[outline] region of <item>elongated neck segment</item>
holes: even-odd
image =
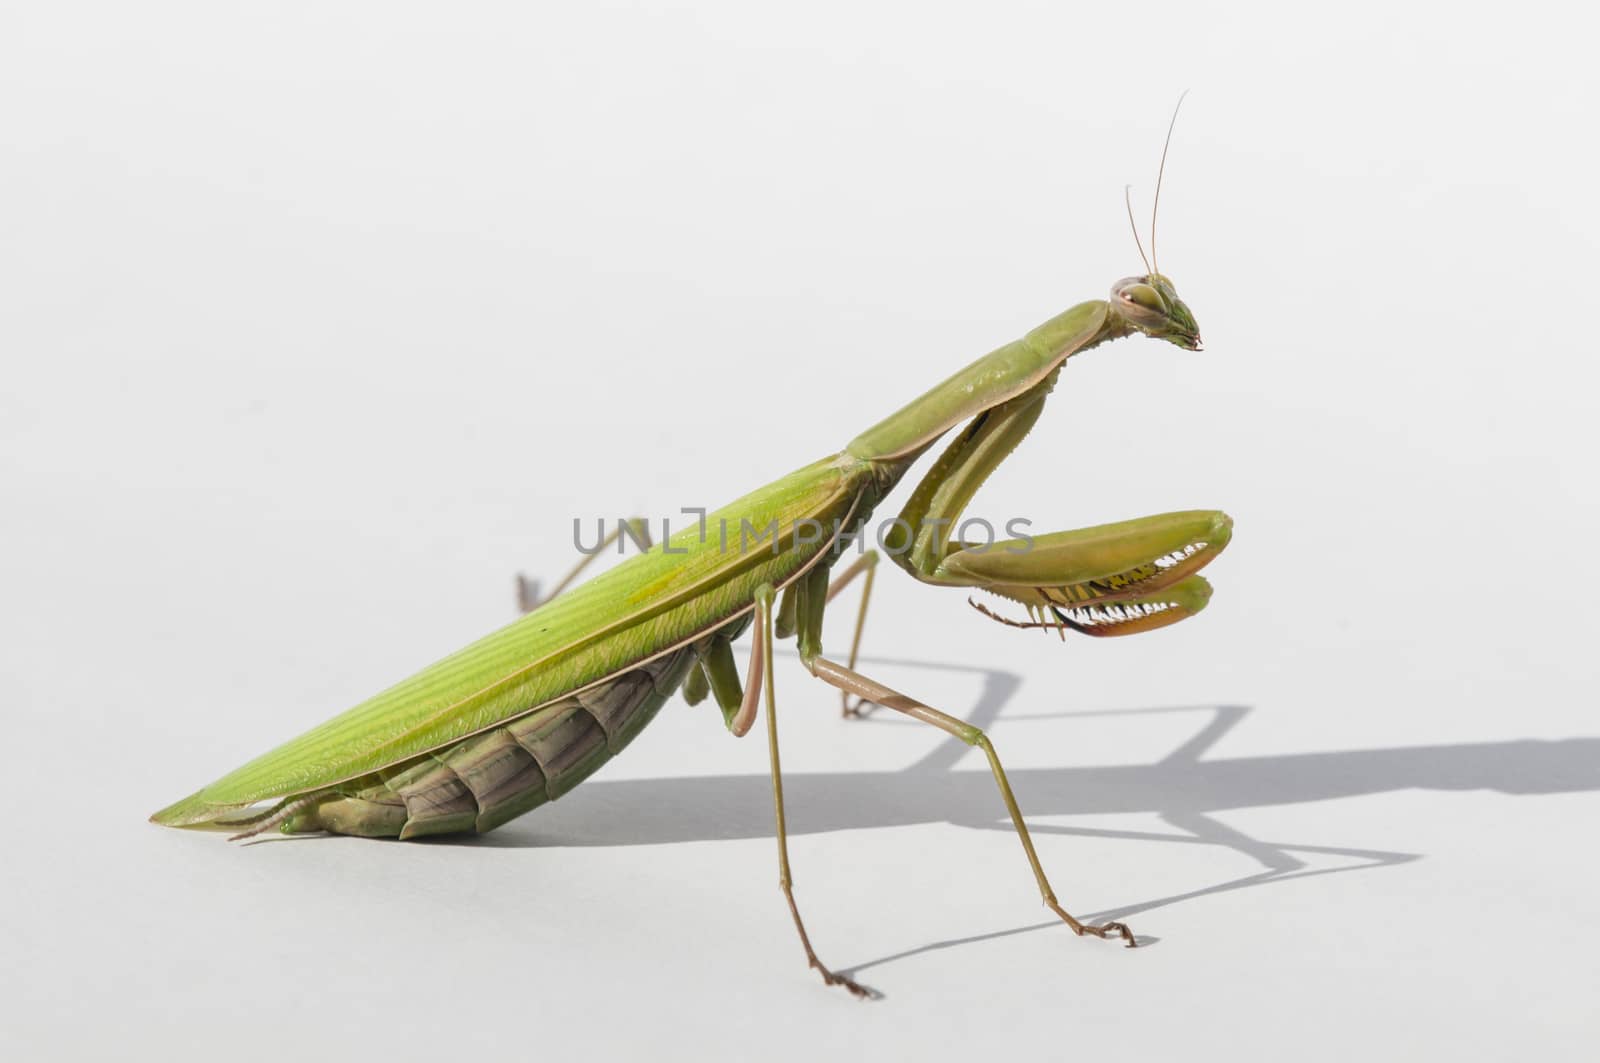
[[[845,447],[848,454],[870,461],[910,461],[951,428],[1038,385],[1072,355],[1106,341],[1129,334],[1131,327],[1102,300],[1083,302],[1038,326],[1021,338],[982,357],[855,438]]]

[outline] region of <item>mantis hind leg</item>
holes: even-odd
[[[570,586],[593,560],[626,533],[641,549],[648,550],[652,544],[647,521],[642,518],[631,518],[619,522],[613,530],[600,541],[592,551],[586,551],[581,559],[558,581],[547,594],[542,594],[540,581],[530,578],[519,572],[516,576],[518,606],[522,613],[530,612],[562,593]]]
[[[1126,924],[1117,921],[1095,926],[1078,920],[1061,906],[1042,867],[1018,804],[994,747],[982,730],[887,687],[848,667],[819,656],[804,661],[814,675],[840,690],[930,724],[984,752],[1045,904],[1079,936],[1090,935],[1104,939],[1121,938],[1130,948],[1136,945],[1134,935]]]

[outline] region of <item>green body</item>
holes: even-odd
[[[240,811],[267,801],[292,802],[283,829],[409,836],[458,830],[486,830],[565,792],[626,745],[686,679],[708,679],[733,726],[730,700],[718,686],[727,676],[727,644],[744,629],[764,585],[785,592],[784,615],[798,596],[802,655],[816,655],[827,570],[850,548],[847,541],[917,459],[952,427],[970,422],[930,470],[901,513],[910,534],[885,544],[905,571],[928,583],[981,588],[1021,604],[1036,618],[1053,609],[1056,622],[1035,624],[1107,635],[1143,630],[1198,612],[1209,592],[1195,570],[1227,543],[1228,519],[1217,513],[1183,513],[1029,539],[1028,548],[972,550],[946,537],[974,491],[1030,428],[1067,357],[1136,330],[1197,350],[1195,323],[1164,277],[1153,275],[1119,282],[1111,300],[1082,303],[974,363],[849,442],[842,450],[746,495],[690,528],[234,771],[151,817],[169,827],[240,821]],[[805,536],[798,529],[808,520],[846,535]],[[748,532],[777,524],[777,544]]]
[[[843,520],[870,488],[871,466],[828,459],[799,470],[708,517],[710,528],[729,520],[732,541],[726,554],[714,534],[701,544],[696,527],[677,534],[670,542],[635,557],[240,768],[154,816],[156,822],[174,826],[197,824],[258,802],[338,787],[353,792],[370,786],[378,773],[398,768],[632,670],[750,612],[754,589],[764,583],[783,584],[820,557],[823,547],[781,549],[776,555],[762,543],[736,551],[741,519],[760,529],[777,519],[781,528],[793,528],[798,519]]]

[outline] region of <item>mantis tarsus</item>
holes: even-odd
[[[1112,339],[1139,333],[1194,351],[1201,347],[1196,322],[1168,279],[1147,261],[1146,274],[1117,281],[1108,300],[1082,302],[968,366],[832,453],[708,515],[711,527],[776,528],[771,540],[746,549],[691,527],[578,587],[541,600],[524,584],[524,617],[262,756],[151,817],[164,826],[227,826],[250,835],[269,830],[407,838],[458,831],[487,831],[568,791],[626,746],[680,687],[691,703],[713,696],[730,732],[746,734],[764,699],[782,888],[809,962],[827,982],[866,996],[864,987],[824,966],[813,949],[794,898],[788,860],[771,654],[775,640],[794,636],[806,670],[839,691],[847,716],[868,702],[924,721],[983,751],[1045,903],[1077,934],[1136,941],[1125,924],[1087,925],[1057,902],[993,745],[983,731],[870,678],[855,667],[878,552],[864,552],[830,582],[830,571],[900,479],[943,435],[966,422],[916,487],[881,544],[899,566],[923,583],[987,591],[1024,607],[1030,618],[1006,623],[1099,636],[1130,634],[1170,625],[1203,609],[1211,588],[1197,573],[1228,543],[1232,522],[1219,511],[1187,511],[985,545],[950,538],[973,494],[1032,428],[1067,358]],[[826,604],[858,576],[864,586],[848,657],[843,664],[823,654],[821,635]],[[731,643],[753,629],[748,666],[741,682]],[[817,541],[798,533],[815,522],[836,531]]]

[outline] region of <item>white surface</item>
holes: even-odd
[[[912,7],[583,7],[8,4],[0,34],[0,407],[6,819],[0,1040],[34,1057],[463,1059],[494,1050],[535,1058],[1590,1059],[1596,1023],[1600,719],[1596,719],[1593,264],[1596,260],[1593,29],[1569,8],[1437,19],[1394,4],[1208,12],[1193,4]],[[711,709],[671,705],[628,753],[566,800],[475,842],[406,845],[329,838],[238,847],[145,824],[149,812],[509,618],[512,571],[557,572],[570,561],[570,519],[716,504],[827,451],[964,362],[1138,268],[1119,200],[1126,180],[1146,210],[1168,110],[1189,86],[1163,199],[1161,260],[1202,322],[1206,353],[1128,340],[1073,362],[1040,426],[973,508],[1062,528],[1183,507],[1225,507],[1238,522],[1208,613],[1175,629],[1108,645],[1009,632],[887,568],[870,626],[868,666],[883,679],[992,728],[1064,901],[1085,915],[1127,917],[1151,948],[1075,940],[1044,913],[979,758],[908,722],[841,723],[831,695],[785,658],[778,675],[799,896],[821,954],[886,994],[862,1006],[807,973],[776,887],[763,743],[728,739]]]

